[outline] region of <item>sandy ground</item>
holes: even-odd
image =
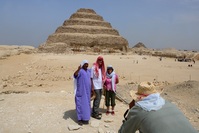
[[[47,132],[52,133],[56,132],[63,133],[68,132],[79,133],[86,132],[90,133],[103,132],[117,132],[122,123],[123,118],[123,114],[126,110],[129,107],[120,101],[116,101],[116,116],[105,116],[105,108],[102,100],[100,107],[103,114],[102,120],[96,120],[92,118],[89,125],[78,127],[76,118],[73,88],[73,81],[72,76],[74,72],[78,67],[82,60],[86,59],[90,62],[89,67],[94,63],[98,55],[70,54],[36,54],[22,54],[0,59],[0,119],[0,133],[39,133]],[[199,130],[199,101],[198,97],[199,91],[199,62],[194,63],[177,62],[173,59],[167,58],[163,58],[161,62],[158,57],[134,55],[116,55],[101,55],[104,57],[106,65],[112,64],[120,79],[119,88],[129,83],[138,83],[142,81],[155,81],[169,84],[165,87],[165,91],[162,95],[167,99],[175,103],[180,108],[197,130]],[[77,130],[69,131],[71,127],[79,128]],[[192,63],[192,68],[187,66]],[[189,82],[184,82],[184,81],[192,80]]]

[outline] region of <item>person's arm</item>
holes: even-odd
[[[135,100],[133,99],[129,104],[129,109],[131,109],[134,105],[135,107]]]
[[[139,111],[140,110],[136,108],[134,109],[130,109],[129,113],[128,114],[127,118],[123,123],[118,132],[119,133],[134,133],[139,129],[140,121],[141,121],[138,115]]]
[[[93,78],[91,78],[91,91],[94,92],[94,89]]]
[[[119,82],[119,79],[117,74],[116,76],[116,84],[120,83]]]
[[[76,78],[78,75],[79,71],[81,68],[81,66],[77,67],[79,68],[74,72],[74,77]]]
[[[92,66],[91,71],[91,88],[92,90],[90,91],[94,92],[94,88],[93,79],[94,72],[94,68]]]
[[[103,85],[103,88],[106,89],[107,88],[106,79]]]

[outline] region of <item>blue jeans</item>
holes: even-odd
[[[95,115],[99,115],[99,108],[102,94],[102,89],[96,89],[98,90],[94,90],[96,95],[95,100],[94,98],[93,104],[92,115],[97,116]]]

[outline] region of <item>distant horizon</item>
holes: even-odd
[[[199,51],[199,4],[199,0],[137,0],[133,1],[129,0],[123,1],[104,0],[96,2],[87,0],[83,1],[79,0],[74,1],[70,0],[66,1],[62,0],[58,1],[48,0],[39,1],[41,0],[30,1],[22,0],[14,1],[16,0],[0,0],[0,15],[1,19],[0,24],[0,45],[19,45],[32,46],[36,48],[47,40],[48,36],[54,33],[57,28],[62,25],[64,21],[69,19],[71,15],[81,8],[87,8],[92,9],[99,15],[103,17],[104,21],[111,23],[112,28],[118,30],[119,34],[127,40],[130,48],[134,46],[139,42],[142,42],[147,48],[156,49],[162,49],[173,48],[177,50]]]
[[[193,51],[191,52],[195,51],[199,52],[199,50],[193,49],[177,49],[173,47],[168,48],[170,47],[166,48],[151,48],[146,46],[147,49],[151,49],[160,50],[173,49],[180,51]],[[0,44],[0,46],[20,46],[18,47],[23,46],[30,46],[36,48],[38,48],[39,46],[39,45],[36,47],[33,45],[24,45],[10,44],[5,45],[7,44]],[[129,48],[133,48],[136,44],[133,46],[127,47]]]

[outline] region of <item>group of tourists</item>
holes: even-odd
[[[124,118],[123,123],[120,128],[118,132],[121,133],[135,133],[137,130],[141,133],[198,133],[194,128],[189,121],[179,109],[173,104],[160,96],[161,92],[157,91],[157,87],[151,82],[141,82],[138,86],[136,91],[131,91],[132,101],[129,105],[129,109],[124,113]],[[113,115],[115,114],[114,110],[115,104],[116,89],[116,85],[119,81],[117,76],[112,66],[108,65],[106,71],[103,57],[99,56],[96,61],[93,65],[91,69],[87,69],[89,64],[87,60],[82,61],[82,62],[74,74],[75,82],[75,98],[77,118],[80,125],[84,124],[88,124],[91,116],[97,119],[101,119],[102,115],[99,111],[99,107],[102,94],[104,89],[105,100],[105,104],[107,108],[106,115],[112,114]],[[94,96],[92,111],[91,109],[91,95]]]
[[[102,56],[99,56],[96,61],[93,65],[91,69],[88,69],[89,63],[87,60],[83,60],[79,67],[78,68],[74,73],[75,89],[75,96],[76,110],[78,122],[79,125],[86,124],[88,124],[91,116],[96,119],[97,119],[101,120],[102,114],[99,110],[100,103],[103,92],[105,96],[105,104],[107,108],[106,116],[110,114],[114,115],[115,114],[114,110],[115,104],[116,89],[116,85],[119,81],[118,77],[114,71],[112,65],[108,65],[106,71],[105,69],[105,65],[104,60]],[[93,106],[91,111],[91,96],[94,96],[93,101]],[[110,110],[110,106],[112,107]]]

